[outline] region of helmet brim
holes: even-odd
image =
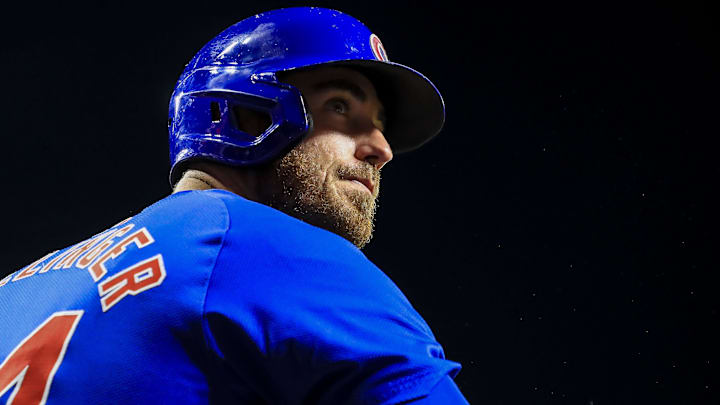
[[[402,153],[415,150],[437,135],[443,127],[445,119],[445,110],[444,101],[440,93],[431,81],[425,76],[411,68],[397,63],[374,60],[356,60],[329,61],[318,65],[329,66],[343,66],[357,69],[367,77],[374,85],[381,101],[384,105],[388,121],[385,136],[394,153]],[[312,67],[317,65],[304,66]]]

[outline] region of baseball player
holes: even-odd
[[[397,153],[415,149],[439,132],[445,119],[441,95],[427,78],[406,66],[390,62],[379,38],[355,18],[334,10],[318,8],[288,8],[255,15],[228,28],[203,47],[186,66],[170,99],[169,124],[172,194],[134,216],[72,246],[52,252],[0,280],[0,402],[16,404],[401,404],[467,404],[453,380],[461,365],[447,359],[428,326],[393,282],[358,250],[370,240],[381,169]]]

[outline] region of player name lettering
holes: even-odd
[[[88,271],[94,282],[99,283],[97,287],[103,312],[107,311],[128,295],[135,295],[161,284],[165,278],[166,273],[162,255],[158,254],[131,265],[106,278],[108,271],[107,266],[117,259],[133,245],[139,250],[156,242],[146,227],[134,230],[135,225],[129,222],[129,218],[114,227],[74,246],[62,252],[55,251],[41,258],[18,271],[0,280],[0,287],[50,271],[75,269]]]

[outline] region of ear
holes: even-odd
[[[307,112],[308,130],[306,135],[304,136],[308,136],[313,131],[314,127],[314,123],[312,115],[310,112]]]

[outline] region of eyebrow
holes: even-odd
[[[342,79],[335,79],[317,83],[312,87],[314,91],[337,90],[342,90],[347,91],[355,98],[364,103],[367,99],[367,94],[356,84],[350,81]]]
[[[341,90],[348,91],[352,96],[362,102],[366,101],[368,97],[364,90],[359,86],[353,82],[345,79],[333,79],[331,80],[323,81],[315,84],[311,87],[314,91]],[[387,125],[387,119],[385,110],[382,106],[379,111],[379,118],[383,123],[383,131]]]

